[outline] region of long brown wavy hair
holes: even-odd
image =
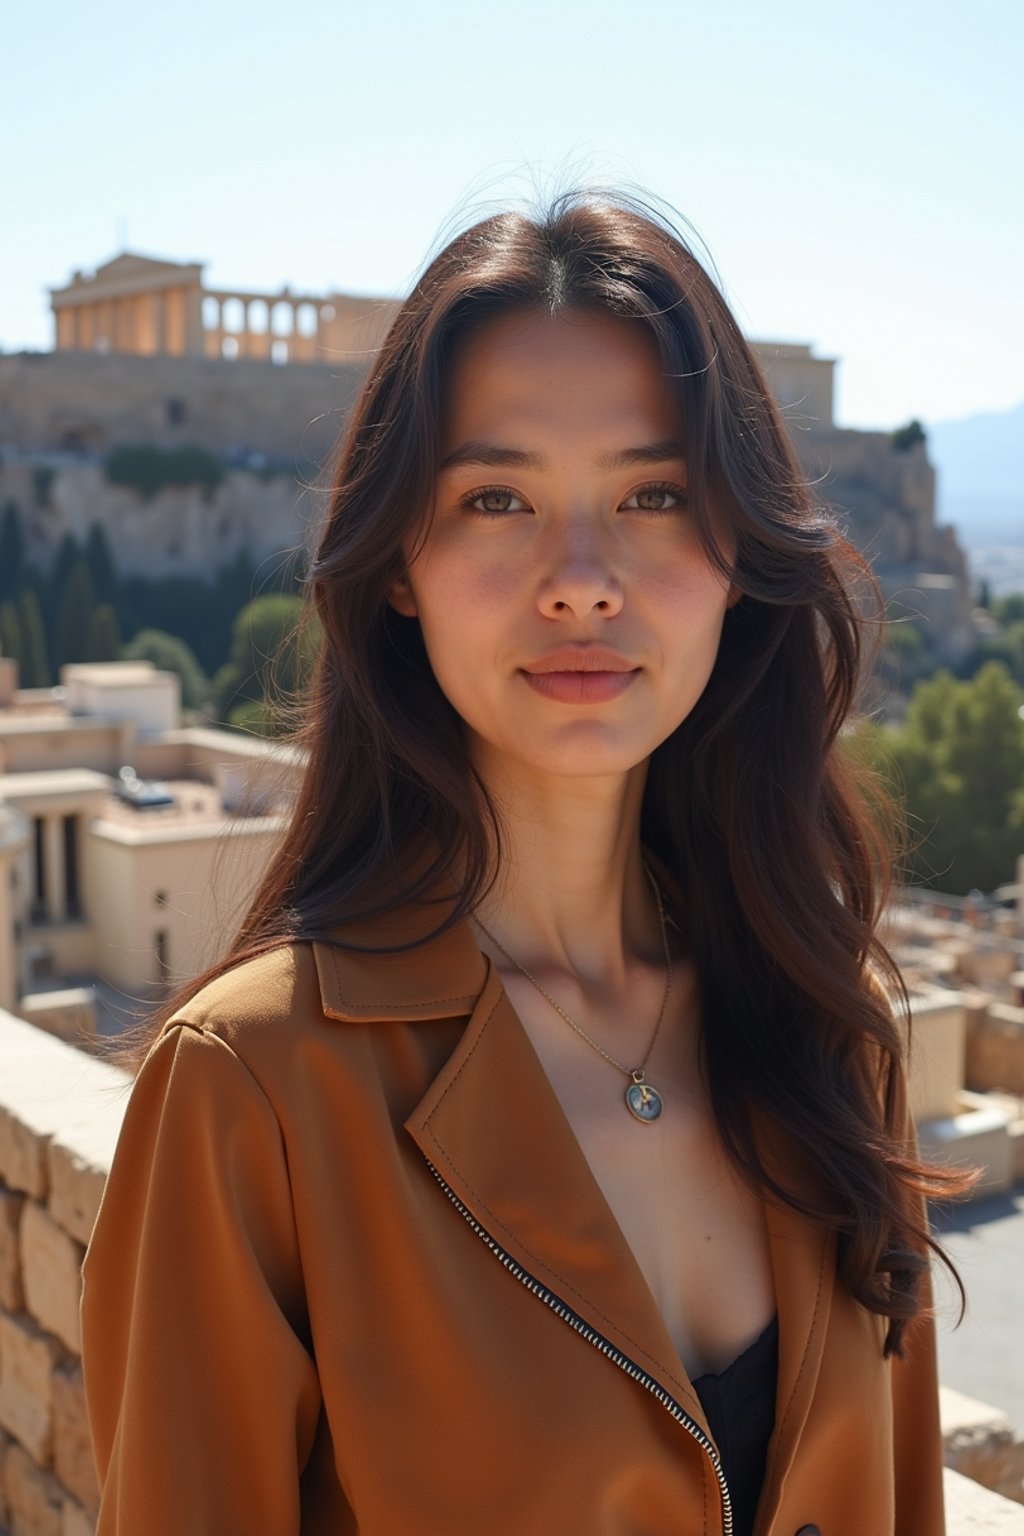
[[[921,1198],[964,1194],[975,1176],[920,1162],[905,1127],[908,1002],[897,969],[875,932],[890,882],[889,838],[839,737],[857,699],[874,579],[803,475],[764,376],[717,287],[668,218],[636,199],[570,193],[532,217],[510,212],[490,217],[454,237],[421,275],[379,350],[328,470],[325,518],[306,581],[310,613],[321,629],[314,671],[290,734],[309,759],[287,830],[223,959],[172,997],[120,1051],[137,1066],[148,1043],[182,1003],[227,968],[285,942],[325,936],[344,946],[345,927],[454,890],[431,929],[439,933],[468,916],[493,879],[500,820],[469,763],[460,720],[433,677],[417,620],[397,615],[386,596],[405,568],[403,547],[427,527],[438,468],[441,415],[452,352],[471,329],[511,309],[598,310],[641,321],[653,336],[679,407],[689,474],[689,495],[706,553],[744,594],[727,613],[713,675],[693,711],[651,757],[642,810],[641,836],[678,880],[702,1000],[704,1058],[712,1106],[728,1153],[752,1184],[837,1230],[840,1276],[854,1298],[889,1321],[885,1353],[900,1353],[904,1326],[924,1305],[923,1277],[933,1248]],[[782,1126],[824,1193],[810,1202],[779,1185],[760,1161],[751,1124],[755,1108]],[[736,561],[724,558],[708,513],[712,504],[731,528]]]

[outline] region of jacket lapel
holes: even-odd
[[[456,1047],[405,1121],[405,1128],[430,1164],[485,1231],[523,1268],[619,1350],[660,1382],[708,1433],[703,1412],[634,1255],[595,1178],[533,1046],[490,961],[480,952],[466,921],[441,938],[402,954],[361,953],[318,942],[313,945],[325,1014],[343,1021],[435,1019],[469,1014]],[[810,1407],[821,1362],[834,1281],[834,1239],[820,1225],[781,1205],[766,1201],[766,1217],[779,1319],[779,1367],[774,1429],[764,1495],[773,1508]],[[785,1187],[800,1187],[782,1135],[764,1116],[754,1113],[755,1133],[762,1160]],[[389,929],[385,943],[407,942],[413,933]]]
[[[701,1411],[640,1269],[593,1174],[531,1042],[489,961],[487,979],[458,1046],[404,1125],[421,1151],[489,1235],[535,1278],[617,1348],[663,1384],[706,1429]]]
[[[829,1319],[835,1281],[835,1234],[784,1204],[766,1199],[765,1210],[779,1323],[779,1356],[775,1425],[770,1445],[757,1523],[758,1530],[768,1530],[780,1500],[787,1470],[791,1465],[816,1388]],[[777,1127],[756,1110],[753,1115],[756,1143],[763,1164],[783,1187],[808,1193],[808,1182],[799,1174]]]

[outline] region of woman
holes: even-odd
[[[323,632],[302,735],[309,763],[290,827],[227,957],[166,1007],[149,1038],[84,1269],[85,1389],[103,1490],[99,1532],[447,1536],[454,1532],[879,1536],[939,1536],[944,1522],[924,1195],[963,1190],[967,1178],[920,1165],[906,1116],[898,976],[873,931],[884,894],[884,854],[836,742],[858,684],[861,620],[850,582],[863,568],[808,492],[763,379],[720,295],[678,235],[635,203],[568,196],[536,220],[501,214],[460,235],[434,260],[397,316],[349,422],[308,587]]]

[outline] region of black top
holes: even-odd
[[[778,1356],[778,1320],[776,1316],[757,1339],[720,1374],[706,1373],[692,1381],[720,1455],[733,1506],[734,1536],[751,1536],[756,1508],[764,1477],[768,1442],[774,1427]]]

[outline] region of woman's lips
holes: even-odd
[[[523,669],[521,674],[529,685],[540,694],[559,702],[574,704],[597,703],[612,699],[625,691],[637,677],[639,669],[625,671],[575,670],[532,672]]]

